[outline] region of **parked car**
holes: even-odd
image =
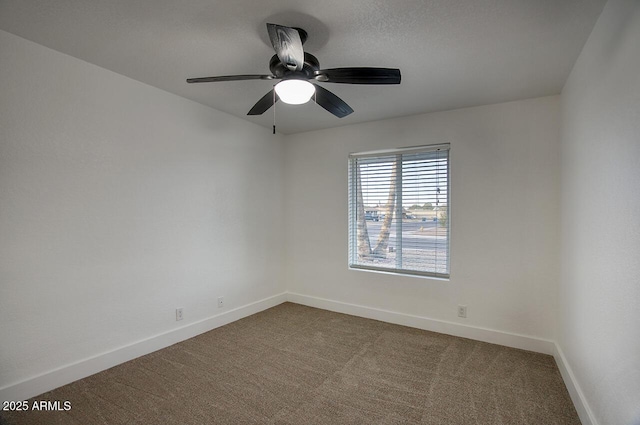
[[[365,220],[379,221],[379,219],[378,215],[376,215],[370,212],[365,212]]]

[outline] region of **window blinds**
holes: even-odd
[[[349,267],[356,268],[448,278],[450,273],[449,266],[449,144],[350,154],[349,159]]]

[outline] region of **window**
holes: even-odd
[[[445,278],[449,278],[449,145],[434,145],[399,149],[349,154],[349,268],[355,268]]]

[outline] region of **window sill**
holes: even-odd
[[[349,270],[361,271],[378,273],[391,275],[398,276],[420,278],[424,278],[432,280],[445,281],[450,281],[450,273],[449,275],[415,271],[405,270],[388,269],[372,267],[361,265],[354,265],[352,264],[348,266]]]

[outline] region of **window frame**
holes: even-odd
[[[451,274],[451,265],[450,261],[451,251],[451,149],[449,142],[439,144],[415,146],[399,148],[349,153],[348,159],[348,270],[359,270],[398,275],[418,277],[449,281]],[[357,178],[357,159],[366,158],[379,158],[397,156],[402,165],[404,161],[401,156],[407,155],[431,152],[446,151],[446,174],[447,178],[446,185],[447,224],[446,229],[447,238],[446,253],[446,273],[439,273],[435,271],[424,271],[401,268],[383,267],[358,263],[357,228]],[[396,203],[394,214],[403,213],[402,201],[402,167],[400,167],[400,180],[395,184],[401,189],[397,194],[399,199]],[[402,219],[398,227],[402,229]],[[401,240],[403,235],[396,236]],[[398,245],[402,247],[402,242]]]

